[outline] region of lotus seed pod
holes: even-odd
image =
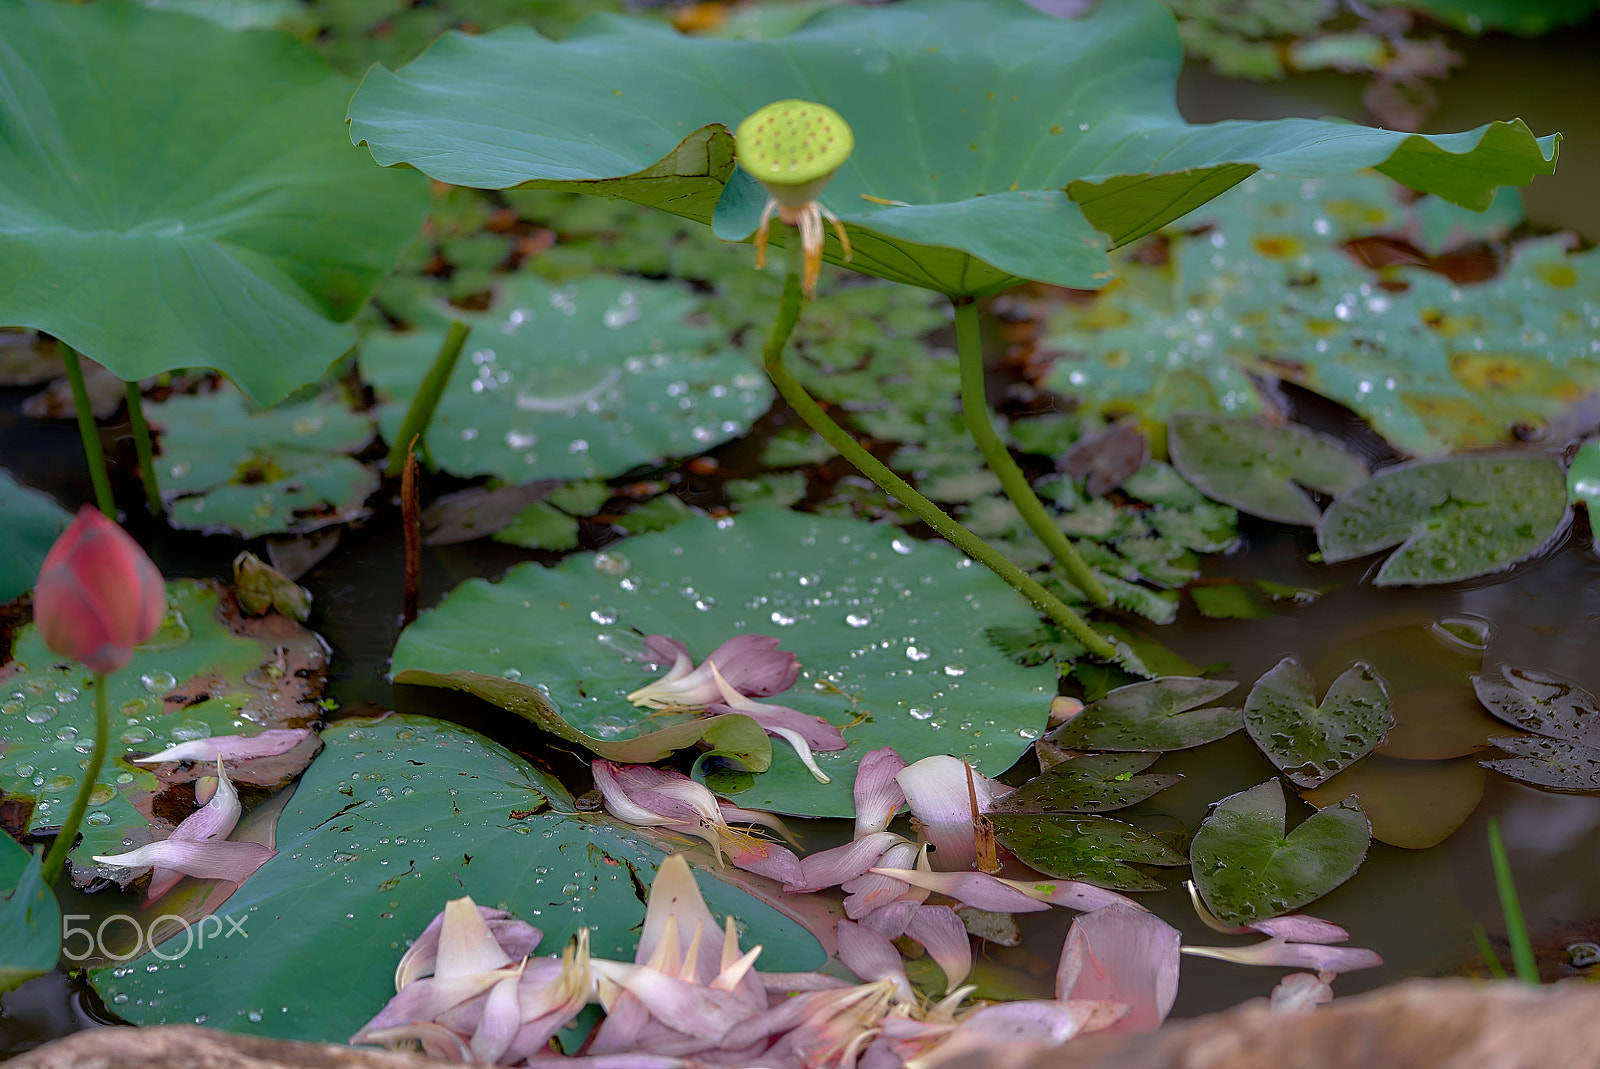
[[[770,104],[749,115],[739,126],[735,135],[740,166],[763,183],[769,194],[785,208],[798,209],[814,201],[851,153],[854,144],[851,129],[838,113],[823,105],[800,100],[786,100]]]

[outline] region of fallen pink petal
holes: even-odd
[[[914,762],[897,773],[896,780],[903,791],[910,809],[921,825],[924,839],[935,847],[932,863],[941,870],[958,870],[969,868],[977,858],[974,828],[976,818],[987,812],[994,799],[1010,792],[1011,788],[983,776],[965,762],[954,757],[935,755]],[[972,808],[976,797],[977,811]]]
[[[634,704],[659,709],[698,710],[723,699],[715,677],[719,672],[737,694],[747,697],[765,697],[790,689],[798,675],[799,663],[794,654],[777,650],[780,639],[756,634],[742,634],[725,641],[697,667],[693,667],[685,646],[665,636],[646,636],[645,649],[654,656],[670,653],[674,666],[660,679],[629,694],[626,699]]]
[[[1069,930],[1057,971],[1056,983],[1057,999],[1122,1003],[1128,1012],[1105,1030],[1131,1035],[1156,1029],[1171,1010],[1178,988],[1181,936],[1178,930],[1147,911],[1116,904],[1077,916]]]
[[[129,868],[160,867],[198,878],[242,883],[278,852],[257,843],[225,841],[187,841],[168,838],[119,854],[92,857],[98,863]]]
[[[853,796],[856,813],[854,838],[885,830],[907,798],[896,779],[899,772],[907,766],[904,760],[892,747],[883,747],[864,754],[858,763],[853,788]]]
[[[296,729],[269,729],[252,736],[238,735],[216,736],[184,742],[145,757],[133,759],[134,763],[147,764],[183,761],[208,762],[245,760],[262,757],[276,756],[290,751],[311,736],[312,731],[306,728]]]
[[[945,895],[971,907],[997,912],[1036,912],[1050,909],[1049,903],[1033,897],[1004,881],[987,874],[973,871],[939,872],[917,869],[897,869],[874,866],[870,871]]]
[[[1312,1010],[1319,1005],[1331,1002],[1334,996],[1329,982],[1333,974],[1323,973],[1296,972],[1285,976],[1273,989],[1269,997],[1269,1007],[1273,1012],[1288,1013],[1300,1013]]]
[[[1382,957],[1369,949],[1329,946],[1324,944],[1292,942],[1280,937],[1273,937],[1256,943],[1238,947],[1182,947],[1182,953],[1230,961],[1238,964],[1289,967],[1341,973],[1376,967],[1382,964]]]

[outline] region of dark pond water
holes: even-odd
[[[1453,708],[1471,703],[1469,658],[1428,636],[1427,627],[1442,618],[1470,614],[1493,622],[1485,659],[1557,672],[1600,692],[1600,566],[1582,521],[1555,551],[1493,582],[1429,590],[1378,590],[1362,582],[1367,563],[1327,569],[1305,563],[1309,540],[1287,529],[1247,523],[1244,549],[1210,564],[1208,574],[1331,588],[1323,598],[1264,620],[1203,620],[1190,614],[1158,636],[1199,665],[1228,665],[1224,676],[1247,684],[1289,654],[1315,668],[1322,686],[1352,657],[1372,658],[1406,700]],[[1351,928],[1355,943],[1381,951],[1385,967],[1340,978],[1335,988],[1346,995],[1407,976],[1459,972],[1478,963],[1471,926],[1502,930],[1486,848],[1486,821],[1499,819],[1529,922],[1552,969],[1564,945],[1600,936],[1600,799],[1540,792],[1491,775],[1483,802],[1461,830],[1441,847],[1415,852],[1376,844],[1359,874],[1312,909]],[[1492,117],[1522,116],[1539,133],[1560,129],[1567,135],[1557,176],[1538,181],[1526,196],[1531,223],[1600,235],[1600,108],[1600,66],[1593,63],[1600,19],[1584,28],[1534,43],[1504,38],[1456,42],[1468,66],[1441,88],[1443,103],[1429,129],[1460,129]],[[317,598],[312,624],[337,651],[329,692],[350,712],[393,707],[455,718],[520,751],[545,754],[557,771],[578,768],[519,722],[490,708],[407,688],[396,695],[383,674],[397,628],[402,567],[398,509],[382,501],[364,528],[347,532],[336,551],[302,580]],[[1358,87],[1338,76],[1300,78],[1269,87],[1242,87],[1191,69],[1180,88],[1180,100],[1192,121],[1338,113],[1359,117]],[[1246,741],[1236,737],[1191,753],[1164,757],[1153,771],[1182,770],[1189,779],[1138,810],[1137,819],[1159,834],[1194,827],[1209,802],[1267,779],[1274,771]],[[15,408],[28,391],[0,389],[0,464],[69,504],[90,499],[75,430],[68,422],[41,425],[20,419]],[[57,973],[0,998],[0,1058],[109,1017],[87,991]],[[1024,946],[1047,948],[1043,955],[990,947],[979,960],[978,972],[996,988],[1044,995],[1070,914],[1059,911],[1031,917]],[[1282,972],[1186,957],[1176,1014],[1211,1012],[1267,992]],[[236,541],[181,533],[135,518],[131,527],[169,575],[227,576]],[[497,575],[526,553],[485,542],[426,551],[422,603],[430,606],[466,577]],[[1196,944],[1224,942],[1197,923],[1174,879],[1172,889],[1144,900]],[[124,431],[108,426],[107,437],[128,449]],[[83,907],[109,913],[121,908],[100,900]],[[1291,823],[1310,812],[1291,800]],[[122,504],[136,518],[143,506],[131,498]]]

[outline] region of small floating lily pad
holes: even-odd
[[[1206,706],[1207,703],[1236,688],[1235,682],[1188,677],[1163,677],[1116,688],[1051,733],[1048,740],[1063,748],[1120,751],[1163,751],[1184,749],[1220,739],[1243,726],[1241,710]]]
[[[247,538],[270,533],[303,533],[364,515],[363,502],[379,486],[377,474],[348,455],[360,451],[373,437],[371,418],[352,411],[330,392],[308,401],[259,410],[229,386],[203,395],[179,396],[146,407],[147,420],[161,433],[157,475],[175,527],[223,528]]]
[[[1483,766],[1532,784],[1554,789],[1579,791],[1600,790],[1600,704],[1589,692],[1559,675],[1532,669],[1502,665],[1472,679],[1480,701],[1496,718],[1535,733],[1531,735],[1490,738],[1492,744],[1513,757],[1482,761]]]
[[[1501,571],[1547,547],[1566,527],[1568,508],[1565,474],[1558,458],[1543,453],[1510,454],[1450,457],[1400,465],[1377,472],[1371,480],[1337,499],[1324,515],[1316,534],[1325,561],[1332,563],[1371,554],[1398,544],[1400,548],[1386,560],[1373,581],[1378,586],[1447,583]]]
[[[5,516],[6,536],[0,543],[0,603],[11,600],[33,587],[44,559],[53,543],[71,522],[72,516],[48,496],[17,483],[6,470],[0,469],[0,514]]]
[[[997,840],[1031,868],[1055,878],[1079,880],[1121,891],[1160,891],[1164,885],[1135,865],[1176,866],[1184,864],[1184,857],[1159,839],[1135,826],[1100,816],[1072,814],[997,814],[991,817]]]
[[[742,433],[770,404],[773,390],[762,373],[712,329],[686,320],[701,302],[681,285],[595,276],[556,287],[528,274],[507,277],[489,310],[480,314],[450,310],[473,328],[426,433],[429,452],[438,467],[462,476],[490,474],[516,484],[543,478],[610,477],[663,457],[696,454]],[[363,373],[383,399],[378,420],[392,447],[408,406],[445,337],[443,328],[371,337],[360,348]]]
[[[1208,907],[1223,922],[1236,925],[1286,914],[1328,893],[1352,876],[1365,858],[1371,837],[1369,822],[1355,799],[1346,799],[1322,808],[1285,835],[1286,809],[1282,785],[1275,778],[1220,801],[1196,831],[1189,851],[1195,881]]]
[[[1371,822],[1373,839],[1405,849],[1424,849],[1440,844],[1461,827],[1482,799],[1486,777],[1482,768],[1472,760],[1438,761],[1396,760],[1374,754],[1315,788],[1299,792],[1302,799],[1319,808],[1334,805],[1354,795]]]
[[[1568,741],[1600,746],[1600,702],[1585,689],[1559,675],[1535,669],[1502,665],[1473,677],[1473,687],[1479,699],[1494,717],[1527,731]]]
[[[1393,722],[1386,685],[1369,664],[1356,663],[1334,681],[1318,706],[1311,674],[1294,658],[1286,658],[1258,680],[1246,699],[1244,718],[1246,729],[1258,746],[1293,783],[1304,788],[1316,787],[1355,763],[1381,744]]]
[[[739,632],[773,635],[803,666],[794,688],[763,700],[822,717],[841,728],[849,748],[816,756],[831,783],[816,782],[785,742],[771,744],[771,766],[733,799],[741,806],[807,815],[853,816],[852,773],[863,752],[891,745],[908,761],[958,748],[985,775],[1002,773],[1043,732],[1058,676],[1052,667],[1017,666],[984,635],[984,627],[1022,627],[1036,620],[1033,608],[993,575],[946,545],[918,541],[888,526],[760,508],[732,519],[692,518],[668,530],[615,543],[602,553],[571,557],[553,569],[528,563],[494,584],[471,579],[402,633],[392,659],[396,682],[464,687],[549,727],[551,716],[588,737],[622,744],[680,724],[689,746],[706,727],[705,721],[651,713],[630,704],[625,696],[660,675],[643,660],[639,635],[664,634],[684,641],[696,663]],[[496,680],[493,694],[476,690],[487,679]]]
[[[1176,414],[1169,421],[1168,444],[1174,466],[1189,480],[1211,497],[1248,513],[1283,523],[1309,526],[1317,524],[1322,512],[1301,486],[1335,496],[1350,490],[1368,478],[1364,463],[1330,438],[1293,425],[1272,425],[1256,420],[1244,420],[1192,413]]]
[[[403,951],[450,899],[469,893],[480,906],[507,909],[544,932],[537,954],[558,954],[579,927],[590,926],[594,955],[631,962],[644,909],[639,888],[648,886],[662,854],[653,844],[598,817],[578,814],[565,788],[518,756],[464,728],[423,717],[391,716],[380,721],[346,720],[324,731],[325,750],[307,772],[276,824],[276,855],[227,901],[222,914],[239,920],[248,939],[211,939],[179,956],[171,946],[121,966],[92,972],[92,982],[120,1015],[137,1024],[190,1023],[200,1014],[211,1027],[282,1038],[342,1043],[392,998],[394,968]],[[801,925],[701,869],[696,874],[714,915],[733,914],[747,934],[744,945],[763,944],[760,967],[778,972],[821,965],[822,950]]]
[[[1070,812],[1107,812],[1131,806],[1182,780],[1182,774],[1138,774],[1158,759],[1158,755],[1146,753],[1106,754],[1085,755],[1061,761],[994,803],[989,812],[996,814],[1050,814]]]
[[[1489,742],[1513,757],[1497,759],[1486,759],[1480,762],[1484,768],[1500,772],[1527,783],[1556,790],[1575,791],[1600,791],[1600,747],[1540,736],[1524,735],[1492,738]]]
[[[320,718],[315,706],[328,654],[318,638],[300,625],[275,614],[245,619],[218,585],[192,580],[168,581],[167,619],[152,640],[134,651],[129,667],[109,676],[112,749],[90,804],[74,859],[121,852],[125,837],[147,835],[156,793],[164,788],[149,767],[130,763],[129,756],[149,754],[179,742],[222,734],[255,734],[264,729],[299,726]],[[7,661],[0,669],[0,790],[10,799],[32,805],[23,830],[31,832],[60,826],[75,795],[81,763],[93,747],[93,675],[47,651],[31,622],[18,631]],[[87,881],[97,870],[86,860],[76,866],[76,875]]]

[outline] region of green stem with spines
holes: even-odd
[[[424,436],[460,355],[471,328],[460,320],[452,320],[439,349],[408,409],[399,432],[390,445],[390,452],[385,475],[391,477],[401,475],[413,441]]]
[[[1111,599],[1104,586],[1078,553],[1068,538],[1055,524],[993,426],[986,396],[980,324],[976,304],[972,298],[951,298],[954,310],[961,384],[962,411],[964,423],[991,471],[997,476],[1006,495],[1035,534],[1065,571],[1067,579],[1094,605],[1106,605]]]
[[[125,382],[127,408],[148,505],[152,516],[159,516],[163,511],[158,479],[153,460],[153,451],[148,426],[142,408],[142,394],[136,381]]]
[[[42,881],[47,886],[53,883],[64,867],[67,856],[73,847],[109,748],[110,720],[109,711],[108,674],[96,672],[94,676],[95,736],[94,747],[72,806],[42,866]]]
[[[764,367],[782,397],[820,437],[876,484],[952,544],[996,574],[1070,634],[1095,657],[1107,661],[1116,659],[1117,651],[1110,641],[1092,628],[1066,604],[972,532],[964,528],[868,452],[828,416],[783,363],[783,351],[798,320],[803,299],[798,269],[791,256],[777,318],[763,350]]]
[[[78,424],[97,504],[102,513],[115,524],[117,517],[108,471],[96,421],[90,405],[80,359],[77,353],[70,345],[58,339],[58,346],[72,393]]]

